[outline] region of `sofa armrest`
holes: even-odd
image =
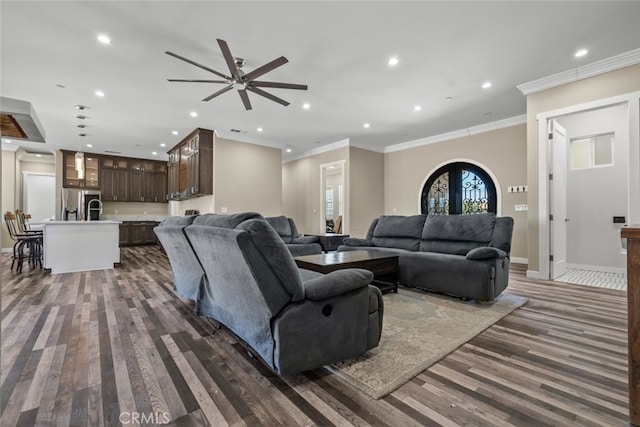
[[[290,243],[295,244],[307,244],[314,243],[318,242],[318,237],[316,236],[301,236],[299,237],[293,238]]]
[[[492,247],[481,247],[470,250],[466,255],[466,259],[471,260],[478,260],[501,259],[507,256],[506,252],[500,249]]]
[[[363,247],[374,246],[372,242],[368,240],[359,238],[345,238],[343,242],[344,245],[349,246],[358,246]]]
[[[373,273],[367,270],[354,268],[350,269],[338,270],[327,274],[320,277],[309,280],[303,283],[306,298],[310,300],[318,301],[337,296],[358,289],[368,286],[373,279]]]

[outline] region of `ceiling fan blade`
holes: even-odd
[[[287,63],[288,61],[284,56],[280,56],[282,57],[277,58],[270,62],[248,73],[243,76],[243,82],[249,82],[255,79],[255,78],[259,77],[276,68]]]
[[[165,52],[165,53],[176,58],[195,66],[210,72],[230,81],[232,79],[231,78],[217,71],[203,65],[197,63],[193,61],[181,56],[168,51]]]
[[[235,60],[231,53],[227,43],[223,40],[217,39],[219,45],[222,52],[223,56],[232,75],[236,81],[240,81],[240,74],[235,62]]]
[[[290,103],[280,98],[260,89],[259,88],[247,86],[246,89],[252,92],[271,100],[286,106],[290,105],[288,104]]]
[[[173,82],[185,82],[206,83],[224,83],[229,84],[229,81],[225,80],[210,80],[190,79],[167,79],[168,81]]]
[[[238,92],[246,110],[252,110],[252,107],[247,93],[246,90],[238,90]]]
[[[210,95],[202,100],[203,101],[208,101],[232,89],[233,87],[234,86],[230,84],[224,88]]]
[[[288,89],[307,90],[309,86],[300,84],[281,83],[277,82],[255,81],[255,80],[249,83],[250,86],[259,87],[266,87],[277,88]]]

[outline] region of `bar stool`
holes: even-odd
[[[4,218],[10,237],[14,242],[11,269],[12,271],[17,260],[16,272],[21,273],[23,263],[26,257],[29,264],[35,267],[38,263],[42,269],[42,247],[43,235],[41,231],[25,232],[15,214],[11,212],[5,212]]]

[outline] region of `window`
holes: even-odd
[[[575,138],[570,140],[571,170],[592,168],[603,166],[609,166],[613,165],[613,133],[609,133],[595,136]]]
[[[489,212],[496,213],[496,191],[495,186],[489,175],[481,168],[475,165],[463,162],[456,162],[444,166],[435,171],[428,179],[422,191],[421,209],[423,214],[441,215],[456,214],[471,214]]]

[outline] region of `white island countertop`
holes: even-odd
[[[119,232],[119,226],[122,221],[106,220],[96,221],[52,221],[42,222],[43,232],[43,255],[44,267],[51,269],[52,274],[108,269],[112,269],[115,263],[120,263]]]
[[[119,224],[123,221],[111,220],[106,220],[84,221],[62,221],[57,220],[53,221],[43,221],[39,222],[35,221],[31,221],[30,224],[45,225],[89,225],[93,224],[96,225],[113,223],[115,224]]]

